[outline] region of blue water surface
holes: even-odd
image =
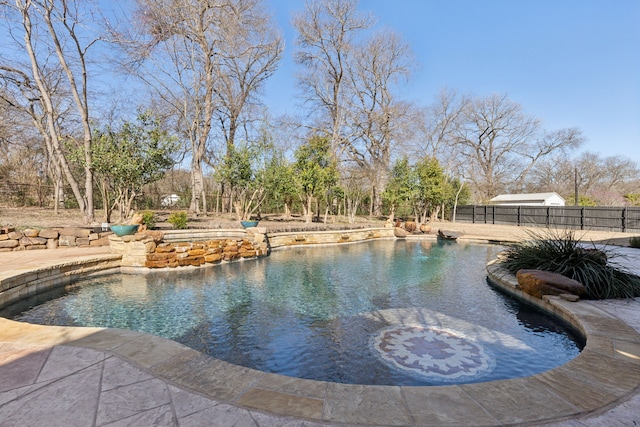
[[[141,274],[116,274],[80,282],[68,288],[65,293],[13,316],[17,320],[43,324],[112,327],[145,332],[174,340],[211,356],[258,370],[309,379],[358,384],[403,385],[430,385],[485,381],[525,376],[556,367],[574,358],[583,345],[571,329],[546,314],[501,293],[487,283],[485,265],[502,248],[492,245],[452,243],[439,243],[435,241],[395,240],[322,247],[299,247],[273,251],[270,257],[201,268],[181,268]],[[437,381],[409,374],[384,362],[371,343],[377,332],[391,325],[412,310],[422,310],[424,323],[438,322],[438,327],[452,330],[482,345],[492,359],[492,371],[482,377]]]

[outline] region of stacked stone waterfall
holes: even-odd
[[[156,268],[186,266],[199,266],[206,263],[216,263],[222,261],[231,261],[240,258],[251,258],[264,255],[260,247],[256,248],[253,242],[246,239],[241,240],[229,239],[224,240],[212,240],[204,242],[194,242],[162,243],[157,246],[154,252],[147,253],[146,257],[145,266],[151,268]]]
[[[119,237],[114,235],[109,236],[111,253],[122,254],[122,267],[172,268],[183,266],[199,266],[209,263],[217,263],[223,261],[231,261],[243,258],[253,258],[267,255],[267,246],[264,233],[247,233],[246,237],[229,237],[199,241],[166,242],[164,233],[155,231],[146,231],[130,236]]]

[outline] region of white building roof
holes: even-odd
[[[490,200],[490,203],[497,204],[537,204],[544,205],[550,201],[554,200],[564,205],[565,199],[555,192],[549,192],[547,193],[533,193],[511,194],[502,194],[495,197]]]

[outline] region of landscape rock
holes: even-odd
[[[408,236],[409,234],[409,232],[408,231],[404,229],[399,227],[395,227],[394,229],[394,233],[395,237],[400,238],[404,238]]]
[[[586,289],[583,284],[577,281],[556,273],[546,271],[529,269],[522,269],[517,272],[516,275],[521,290],[533,296],[540,298],[544,295],[553,295],[570,294],[578,296],[582,296],[586,293]]]
[[[108,246],[109,244],[109,240],[108,236],[103,236],[105,237],[100,237],[99,239],[90,241],[90,246]]]
[[[75,247],[76,245],[75,240],[76,242],[76,236],[60,235],[59,240],[59,244],[60,246],[64,246]]]
[[[69,228],[64,228],[60,231],[60,235],[71,236],[78,238],[88,238],[91,232],[92,231],[88,229],[76,228],[67,227]]]
[[[145,262],[145,267],[152,268],[163,268],[168,266],[168,261],[167,259],[159,260],[149,260],[148,258]]]
[[[176,251],[175,247],[172,246],[168,244],[159,244],[161,245],[157,245],[156,252],[159,253],[175,253]]]
[[[31,237],[23,236],[19,241],[20,245],[24,246],[37,245],[46,245],[47,241],[47,239],[36,237]]]
[[[28,238],[34,238],[38,237],[39,233],[39,230],[35,229],[24,229],[23,232],[24,236]]]
[[[460,233],[453,231],[443,230],[439,229],[437,233],[439,238],[447,240],[456,240],[460,235]]]
[[[203,264],[204,262],[204,257],[202,256],[195,256],[193,257],[188,257],[180,259],[178,259],[178,265],[181,266],[199,266]]]
[[[174,260],[177,258],[177,254],[174,252],[163,253],[159,253],[155,252],[156,253],[151,253],[147,254],[147,259],[150,260],[170,260],[168,261]]]
[[[88,237],[84,238],[76,238],[76,245],[79,246],[90,246],[91,239]]]
[[[23,237],[24,237],[23,233],[16,231],[11,231],[13,232],[9,232],[8,235],[9,239],[14,240],[18,240]]]
[[[39,231],[38,237],[49,239],[56,239],[60,236],[59,235],[58,231],[51,229],[44,229]]]
[[[570,294],[560,294],[559,297],[567,301],[574,302],[575,302],[579,301],[580,297],[576,295]]]
[[[404,225],[405,230],[411,233],[415,230],[417,226],[415,222],[416,221],[406,221]]]
[[[156,243],[162,242],[164,238],[164,234],[162,231],[154,230],[147,230],[146,233],[149,237],[153,239]]]
[[[251,258],[256,256],[257,254],[256,250],[244,250],[239,252],[239,256],[243,258]]]
[[[214,253],[216,254],[212,254],[206,255],[204,256],[205,262],[209,263],[213,263],[220,262],[222,259],[222,255],[219,253]]]
[[[47,249],[46,245],[42,245],[38,244],[39,245],[33,245],[25,246],[25,249],[28,250],[32,250]]]
[[[14,248],[19,246],[19,241],[17,240],[3,240],[5,241],[0,241],[0,248]]]
[[[136,213],[132,216],[133,217],[124,223],[127,225],[137,225],[135,224],[142,225],[143,223],[143,217],[141,213]]]

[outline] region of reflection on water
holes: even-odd
[[[482,340],[482,345],[495,363],[495,369],[482,380],[528,375],[560,365],[578,354],[579,348],[563,326],[549,321],[548,317],[497,292],[486,283],[485,265],[501,248],[493,245],[443,244],[432,241],[397,240],[314,248],[294,248],[272,252],[271,257],[207,268],[158,271],[145,275],[120,275],[108,276],[72,287],[66,295],[56,297],[17,316],[21,320],[38,323],[114,327],[143,331],[175,340],[217,358],[261,370],[312,379],[350,383],[411,385],[438,384],[433,378],[417,377],[384,362],[370,344],[379,331],[395,324],[392,318],[405,310],[418,310],[423,313],[421,325],[454,330],[456,336]],[[474,382],[479,378],[465,378],[460,382]],[[395,313],[392,317],[374,313]]]

